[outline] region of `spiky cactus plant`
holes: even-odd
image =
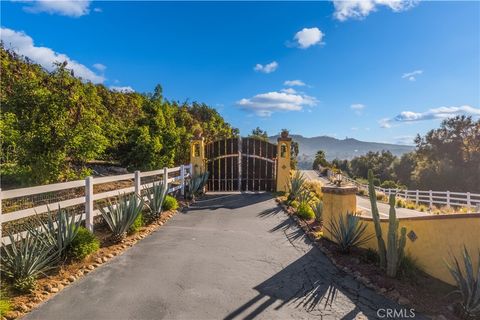
[[[372,217],[374,222],[375,230],[378,246],[378,251],[380,266],[382,269],[386,269],[386,248],[385,243],[383,239],[379,213],[377,205],[376,194],[375,188],[373,182],[374,177],[371,169],[368,172],[368,187],[369,197],[371,204],[371,209]]]
[[[391,277],[395,277],[397,273],[399,264],[403,258],[404,254],[404,249],[406,242],[406,228],[402,226],[400,233],[400,238],[398,232],[398,227],[399,223],[396,218],[395,201],[395,195],[391,194],[389,200],[390,207],[389,216],[388,242],[386,259],[387,261],[387,275]]]

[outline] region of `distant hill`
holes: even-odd
[[[377,151],[388,150],[398,157],[405,153],[412,151],[415,147],[411,146],[361,141],[351,138],[347,138],[342,140],[327,136],[321,136],[308,138],[300,135],[291,135],[292,139],[299,143],[299,164],[305,168],[310,167],[316,153],[319,149],[325,151],[327,160],[331,161],[336,158],[349,160],[357,156],[365,154],[369,151]],[[276,143],[278,136],[269,137],[271,142]]]

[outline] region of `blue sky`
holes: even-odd
[[[367,141],[410,143],[415,135],[437,127],[442,118],[458,114],[480,115],[480,2],[422,2],[398,0],[365,0],[361,1],[287,2],[179,2],[77,2],[73,1],[1,2],[1,37],[7,47],[11,47],[48,68],[57,60],[67,60],[78,76],[121,90],[151,91],[157,83],[161,84],[168,99],[206,102],[217,110],[245,135],[257,125],[274,135],[283,128],[307,136],[328,135],[343,138],[347,136]]]

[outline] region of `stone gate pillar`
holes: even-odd
[[[286,135],[282,133],[282,136],[278,138],[277,153],[277,161],[276,184],[276,191],[283,191],[283,192],[287,191],[287,187],[289,179],[290,172],[291,150],[291,145],[292,139]]]
[[[322,187],[323,199],[323,224],[328,228],[332,220],[338,220],[338,215],[345,215],[348,213],[356,213],[356,197],[357,187],[353,186],[345,186],[327,185]],[[331,235],[326,228],[323,228],[323,236],[331,240],[333,240]]]
[[[191,140],[190,154],[190,163],[192,164],[193,172],[196,175],[205,172],[205,165],[204,142],[204,138],[202,137],[196,137]]]

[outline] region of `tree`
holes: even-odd
[[[315,158],[312,167],[315,171],[316,170],[319,168],[319,165],[325,168],[330,166],[327,160],[326,159],[326,155],[324,151],[322,150],[318,150],[315,156]]]
[[[268,141],[268,136],[267,132],[263,130],[258,127],[256,127],[256,128],[252,130],[251,135],[250,133],[249,137],[259,139],[264,141]]]
[[[401,156],[400,160],[394,163],[394,172],[397,179],[401,184],[408,186],[411,188],[415,188],[415,183],[412,178],[416,165],[416,152],[409,152],[411,153],[406,153]]]

